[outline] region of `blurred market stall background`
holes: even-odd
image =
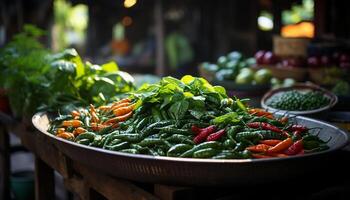
[[[225,1],[211,1],[205,2],[193,0],[175,1],[168,1],[154,0],[150,1],[134,0],[120,0],[116,1],[104,0],[99,1],[79,0],[37,0],[15,1],[6,0],[1,1],[0,40],[2,46],[16,33],[20,32],[25,24],[33,24],[47,31],[47,35],[42,41],[56,52],[68,47],[75,47],[82,56],[99,63],[115,59],[122,68],[132,72],[142,72],[153,73],[158,75],[196,73],[198,63],[205,61],[215,62],[218,57],[234,50],[239,51],[248,56],[253,56],[255,52],[261,49],[266,50],[273,50],[273,35],[281,35],[289,37],[304,37],[329,41],[330,43],[345,40],[349,37],[349,15],[346,11],[346,2],[341,1],[323,0],[284,1],[280,2],[271,0]]]

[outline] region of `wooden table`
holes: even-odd
[[[54,179],[54,170],[62,175],[66,189],[74,194],[80,199],[121,199],[125,200],[154,199],[183,199],[184,196],[190,197],[192,190],[185,187],[178,187],[155,184],[133,183],[133,182],[112,177],[99,172],[92,168],[74,161],[70,159],[61,152],[43,135],[37,131],[30,125],[26,125],[17,122],[5,115],[0,114],[0,150],[1,154],[0,159],[0,175],[1,179],[0,186],[0,199],[10,199],[10,158],[9,133],[14,134],[21,139],[22,145],[35,155],[35,196],[36,200],[43,200],[54,199],[54,188],[55,184]]]

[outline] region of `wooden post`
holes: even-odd
[[[44,162],[38,157],[36,155],[35,160],[35,198],[36,200],[40,200],[55,199],[54,186],[54,170]]]
[[[10,151],[9,136],[7,131],[6,128],[1,125],[0,129],[0,199],[10,199]]]
[[[171,186],[159,184],[155,184],[154,187],[154,192],[156,196],[163,200],[171,200],[190,199],[196,199],[195,196],[194,192],[195,192],[192,188],[188,187],[183,187]]]
[[[154,12],[155,27],[156,45],[156,74],[160,76],[163,76],[165,73],[165,68],[164,49],[164,30],[162,4],[162,0],[157,0],[155,1]]]
[[[314,2],[314,18],[315,32],[315,36],[317,37],[321,37],[326,31],[326,27],[327,19],[325,18],[327,6],[326,4],[327,4],[326,0],[317,0],[315,1]],[[329,19],[328,21],[330,21]]]

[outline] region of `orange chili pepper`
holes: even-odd
[[[114,109],[113,111],[114,115],[119,116],[125,115],[126,114],[130,112],[132,112],[133,109],[135,105],[133,104],[130,105],[125,107],[121,107],[117,109]]]
[[[103,123],[105,125],[109,124],[113,124],[124,121],[131,117],[133,113],[132,112],[132,111],[128,113],[121,116],[118,116],[110,119]]]
[[[259,145],[250,146],[245,149],[248,150],[252,152],[259,153],[263,153],[265,152],[270,148],[272,147],[266,144],[257,144]]]
[[[282,152],[282,151],[287,149],[288,148],[293,144],[293,140],[291,138],[287,138],[276,145],[267,150],[267,153],[277,153]]]
[[[56,133],[57,134],[65,132],[65,128],[57,128]]]
[[[269,140],[260,140],[259,143],[268,145],[273,146],[274,146],[281,142],[281,140],[271,139]]]
[[[62,122],[62,126],[66,127],[71,126],[77,128],[75,127],[79,127],[83,125],[83,124],[80,120],[74,119],[72,120],[67,120]]]
[[[82,133],[87,132],[87,130],[81,127],[76,128],[73,132],[73,135],[76,136],[80,135]]]
[[[111,107],[113,107],[120,104],[125,103],[130,103],[131,100],[127,98],[123,99],[113,103]]]
[[[63,132],[58,134],[55,136],[65,139],[74,139],[74,135],[72,133],[68,132]]]

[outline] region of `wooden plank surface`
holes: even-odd
[[[10,163],[10,151],[9,136],[7,130],[0,123],[0,199],[10,199],[10,173],[11,175],[10,168],[11,170]]]
[[[55,195],[54,185],[54,170],[38,157],[36,155],[35,160],[35,196],[36,200],[45,200],[54,199]]]
[[[23,145],[26,147],[36,155],[36,172],[37,170],[36,193],[37,199],[48,199],[52,192],[50,188],[40,187],[45,183],[42,181],[48,181],[47,187],[52,187],[52,178],[50,174],[55,170],[63,176],[65,185],[71,191],[76,194],[82,199],[94,199],[97,195],[95,191],[108,199],[121,199],[125,200],[144,199],[150,200],[157,199],[155,196],[139,187],[126,180],[121,180],[108,176],[77,162],[71,160],[56,148],[54,144],[46,137],[37,131],[31,132],[26,131],[24,127],[16,127],[13,131],[21,131],[20,135]],[[46,180],[44,176],[48,176]],[[46,190],[50,190],[47,192],[43,192]]]
[[[139,187],[138,187],[129,181],[115,178],[99,173],[95,170],[87,167],[78,163],[74,163],[74,170],[80,173],[81,175],[85,179],[86,183],[90,185],[90,187],[104,196],[108,199],[115,200],[121,199],[126,200],[154,200],[159,199],[155,197],[155,196]]]

